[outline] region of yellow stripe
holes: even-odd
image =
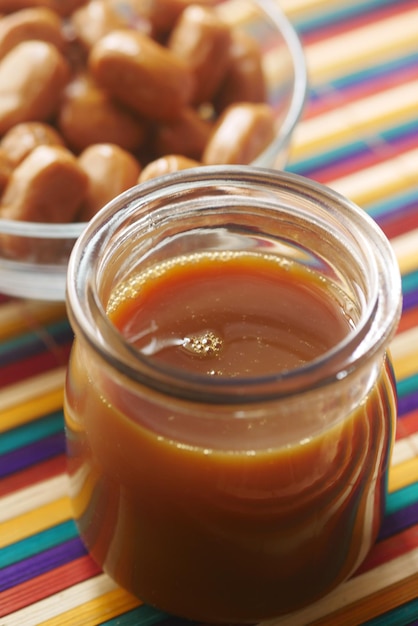
[[[387,128],[416,119],[418,104],[418,90],[416,80],[401,85],[388,89],[335,109],[300,122],[294,133],[290,154],[290,161],[298,161],[313,155],[317,155],[358,139],[368,140],[375,134]]]
[[[2,304],[0,308],[0,341],[26,331],[33,330],[42,325],[65,318],[66,314],[65,304],[59,303],[47,303],[29,300],[27,301],[12,301]]]
[[[418,482],[418,457],[406,461],[401,464],[390,466],[388,488],[389,492],[394,492],[415,482]]]
[[[374,64],[379,65],[418,50],[417,26],[418,20],[418,8],[405,13],[369,23],[365,26],[353,29],[348,32],[339,34],[316,43],[306,46],[306,55],[308,72],[311,85],[329,81],[336,77],[340,77],[353,72],[360,68],[364,69]]]
[[[66,367],[61,367],[43,374],[37,375],[10,386],[0,391],[0,433],[29,422],[41,416],[60,409],[63,402],[63,391]]]
[[[83,604],[45,621],[38,622],[38,626],[94,626],[118,616],[139,606],[141,603],[138,599],[119,588]]]
[[[279,0],[279,5],[286,14],[293,19],[299,17],[306,19],[320,12],[326,11],[329,8],[335,8],[335,0]]]
[[[396,377],[398,380],[411,376],[417,372],[418,358],[418,327],[414,327],[395,336],[391,343],[391,353]]]
[[[47,529],[71,518],[72,514],[69,496],[65,496],[22,515],[9,520],[0,524],[0,549],[6,546]]]
[[[35,398],[19,406],[16,406],[4,412],[0,413],[0,433],[5,431],[30,422],[42,416],[62,408],[63,400],[63,390],[59,389],[46,395]]]
[[[406,274],[415,270],[418,269],[418,228],[405,234],[392,239],[391,243],[396,255],[400,269],[403,274]]]
[[[373,166],[366,168],[355,173],[329,182],[328,186],[334,189],[360,206],[366,208],[370,204],[408,190],[418,189],[418,148]],[[418,109],[418,98],[417,100],[417,111]]]

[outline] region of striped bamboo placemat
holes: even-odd
[[[331,186],[362,206],[380,225],[393,244],[402,273],[404,301],[402,319],[392,347],[399,397],[397,436],[391,467],[386,515],[377,544],[359,571],[329,597],[297,614],[269,621],[270,626],[402,626],[418,624],[418,6],[416,0],[280,0],[282,6],[296,25],[305,46],[311,87],[305,115],[297,129],[288,169]],[[0,295],[0,626],[149,626],[186,626],[186,622],[154,610],[120,589],[91,561],[79,539],[70,511],[65,471],[62,403],[63,380],[72,337],[62,305],[10,300]]]

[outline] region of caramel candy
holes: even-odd
[[[195,86],[192,101],[197,104],[210,101],[217,89],[225,73],[228,63],[228,51],[230,43],[230,27],[220,19],[214,9],[195,4],[190,6],[184,10],[172,31],[168,43],[168,48],[181,58],[192,68],[195,81]]]
[[[61,92],[68,80],[69,70],[67,63],[54,45],[41,41],[31,40],[18,44],[4,57],[0,64],[0,134],[3,134],[16,124],[21,122],[34,120],[45,121],[54,113],[57,107]]]
[[[204,149],[208,141],[212,131],[213,124],[209,121],[201,117],[198,112],[190,107],[184,107],[181,112],[178,118],[172,121],[164,122],[157,125],[154,135],[153,147],[157,155],[162,156],[168,154],[180,154],[191,159],[200,160]]]
[[[195,160],[187,158],[181,155],[166,155],[151,162],[143,169],[139,177],[138,182],[141,183],[154,178],[180,170],[196,167],[201,165],[201,163]]]
[[[221,111],[231,104],[239,102],[266,102],[267,97],[266,90],[266,83],[262,63],[262,58],[258,42],[238,27],[231,30],[231,43],[229,51],[229,61],[227,70],[219,90],[214,99],[216,111]]]
[[[114,143],[127,150],[135,151],[141,146],[145,134],[144,125],[139,117],[116,102],[86,73],[82,73],[75,76],[73,80],[68,84],[64,91],[58,115],[57,124],[68,145],[77,153],[82,151],[90,145],[98,143]]]
[[[15,168],[4,191],[1,203],[0,216],[6,218],[33,222],[60,223],[69,222],[73,220],[86,194],[88,181],[87,176],[79,165],[75,156],[66,148],[59,146],[38,146]]]
[[[247,164],[253,161],[268,145],[275,138],[275,119],[271,107],[263,103],[257,104],[241,103],[228,106],[220,117],[216,125],[213,133],[203,153],[202,160],[204,164]]]
[[[46,8],[41,7],[30,9],[22,10],[4,17],[0,19],[0,60],[18,44],[28,40],[39,40],[51,43],[60,50],[63,50],[65,46],[65,41],[62,30],[61,20],[56,13]]]
[[[176,119],[184,105],[188,104],[192,95],[194,82],[192,74],[186,63],[172,52],[145,35],[135,31],[117,30],[99,40],[92,49],[89,58],[89,67],[95,80],[117,100],[142,116],[156,120]]]
[[[63,17],[68,16],[75,10],[87,2],[89,0],[0,0],[0,13],[11,13],[23,9],[38,7],[45,7],[50,9]]]
[[[125,0],[91,0],[89,3],[75,11],[71,17],[71,23],[75,33],[81,43],[88,49],[89,49],[104,36],[115,30],[126,28],[131,28],[135,30],[139,30],[146,34],[151,34],[152,26],[148,19],[142,16],[139,8],[144,5],[143,1],[137,3]]]
[[[8,182],[12,171],[12,165],[9,159],[7,154],[4,150],[0,148],[0,193],[2,193]]]
[[[0,147],[7,155],[10,162],[14,167],[20,163],[33,149],[40,145],[64,145],[64,141],[60,135],[51,125],[41,122],[25,122],[18,124],[10,129],[3,137],[0,142]]]
[[[131,154],[118,146],[110,144],[96,144],[87,148],[79,157],[79,164],[85,172],[89,181],[86,197],[83,208],[78,217],[79,221],[87,221],[113,198],[136,184],[142,167]]]

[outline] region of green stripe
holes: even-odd
[[[344,3],[334,3],[326,8],[326,10],[318,10],[316,15],[309,14],[306,16],[297,17],[292,20],[300,32],[309,32],[325,26],[340,22],[364,14],[391,4],[393,0],[352,0],[350,4]]]
[[[414,291],[418,289],[418,270],[413,271],[413,272],[406,274],[402,276],[402,288],[404,294],[409,293]]]
[[[374,204],[369,204],[367,211],[369,215],[375,219],[382,218],[386,216],[397,217],[397,213],[401,211],[403,206],[409,206],[413,204],[415,205],[417,201],[417,188],[402,190],[402,192],[383,199],[379,199],[378,203]]]
[[[62,409],[39,419],[6,432],[1,435],[0,446],[0,454],[5,454],[14,451],[27,445],[63,431],[64,427],[64,419]]]
[[[69,323],[66,319],[49,324],[42,328],[42,332],[39,332],[35,329],[7,340],[0,343],[0,356],[7,354],[13,351],[17,351],[28,346],[39,343],[40,344],[45,345],[45,336],[52,337],[53,339],[58,336],[67,331],[69,327]]]
[[[388,494],[386,500],[386,505],[385,514],[390,515],[399,511],[418,502],[418,481],[394,492]]]
[[[404,67],[414,67],[418,59],[418,54],[414,51],[410,54],[406,55],[399,51],[397,58],[391,61],[385,60],[381,63],[375,63],[371,66],[360,70],[355,70],[344,74],[334,79],[329,81],[328,87],[332,86],[339,91],[352,85],[358,85],[376,77],[385,76],[389,76],[398,70]],[[394,125],[390,131],[397,135],[396,127]],[[411,123],[416,127],[416,119]],[[382,135],[375,133],[376,138]]]
[[[366,141],[361,140],[357,141],[352,141],[351,143],[333,147],[332,149],[328,151],[318,152],[306,158],[291,161],[286,167],[287,170],[297,174],[304,175],[308,172],[322,168],[337,161],[342,160],[351,156],[354,156],[358,153],[362,154],[364,152],[370,149]]]
[[[12,544],[5,547],[0,550],[0,569],[22,561],[65,542],[78,536],[77,528],[73,520],[68,520],[51,528]]]
[[[313,154],[299,160],[293,160],[287,165],[286,169],[295,173],[303,175],[318,170],[351,157],[365,153],[370,153],[373,147],[367,137],[360,140],[350,141],[338,146],[332,146],[330,150],[317,151]],[[407,137],[413,129],[416,133],[417,121],[411,122],[409,121],[404,123],[400,123],[395,127],[391,128],[393,139],[398,138]],[[383,140],[383,132],[378,136]],[[412,197],[416,198],[416,189],[415,193]],[[372,210],[376,213],[376,206]],[[367,210],[369,213],[369,206]]]
[[[409,377],[397,381],[397,390],[399,397],[402,397],[415,392],[418,390],[418,373],[417,373]]]

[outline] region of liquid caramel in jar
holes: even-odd
[[[180,402],[164,406],[152,390],[128,391],[84,348],[76,344],[71,361],[66,403],[69,461],[77,523],[91,554],[116,581],[145,601],[170,612],[206,621],[254,621],[299,608],[330,591],[359,565],[375,540],[382,517],[395,414],[394,384],[389,361],[384,356],[379,376],[358,405],[329,423],[325,414],[323,429],[297,437],[294,424],[279,416],[281,432],[271,431],[265,423],[274,420],[274,403],[261,418],[256,415],[262,404],[252,406],[254,417],[243,417],[232,436],[222,410],[206,418],[205,400],[191,408]],[[106,310],[109,318],[130,345],[161,367],[175,368],[185,373],[221,380],[270,376],[309,364],[345,339],[356,323],[351,316],[353,306],[338,289],[311,270],[266,253],[223,251],[178,256],[131,277],[112,294]],[[175,423],[190,419],[190,412],[195,411],[192,435]],[[240,422],[240,406],[235,407],[235,419]]]

